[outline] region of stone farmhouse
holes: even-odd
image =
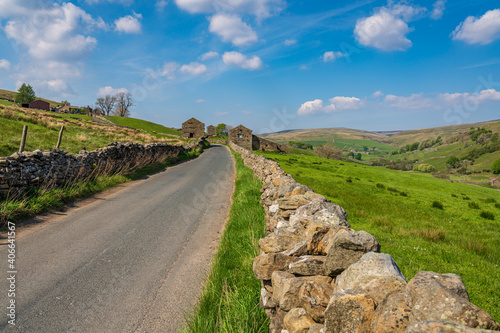
[[[205,134],[205,124],[194,118],[191,118],[183,123],[182,124],[182,138],[189,139],[197,139],[203,137]]]
[[[284,151],[284,148],[280,145],[274,142],[257,136],[252,134],[252,130],[247,128],[242,125],[239,125],[229,131],[229,141],[230,141],[239,146],[246,149],[251,150],[273,151],[275,150]]]
[[[36,100],[29,103],[22,103],[21,106],[22,107],[41,110],[47,111],[50,111],[50,103],[42,100]]]
[[[216,127],[212,125],[209,125],[207,128],[207,135],[210,136],[216,136]]]

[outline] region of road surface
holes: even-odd
[[[183,323],[184,316],[196,301],[208,269],[211,256],[214,252],[229,210],[234,183],[234,164],[230,152],[222,145],[207,150],[197,159],[172,167],[93,203],[71,212],[65,216],[16,238],[15,298],[8,297],[9,284],[7,244],[0,246],[1,274],[0,291],[1,309],[0,332],[177,332]],[[11,299],[15,299],[15,326],[8,324],[7,308]]]

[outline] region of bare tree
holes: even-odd
[[[104,97],[99,97],[95,103],[98,108],[102,111],[104,115],[108,115],[109,116],[113,111],[114,110],[117,99],[115,96],[111,95],[107,95]]]
[[[333,159],[342,160],[342,153],[341,149],[334,146],[325,145],[323,146],[316,146],[315,145],[314,150],[318,155],[318,156],[329,159]]]
[[[117,94],[116,99],[116,107],[114,113],[115,116],[126,117],[130,116],[130,107],[134,105],[131,93],[130,93],[121,92]]]

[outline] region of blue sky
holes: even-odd
[[[136,101],[131,116],[175,127],[193,116],[209,125],[223,122],[235,126],[243,124],[258,133],[299,128],[343,127],[371,130],[412,129],[500,119],[500,4],[496,1],[376,1],[201,0],[84,0],[69,2],[42,0],[0,0],[0,88],[15,90],[23,82],[31,83],[38,95],[57,100],[68,100],[75,105],[92,105],[99,96],[120,91],[130,92]]]

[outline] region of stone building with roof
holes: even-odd
[[[194,118],[191,118],[183,123],[182,124],[182,138],[189,139],[198,139],[204,136],[205,134],[205,124]]]

